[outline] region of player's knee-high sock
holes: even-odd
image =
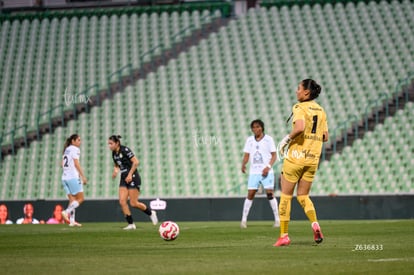
[[[253,201],[246,198],[244,202],[243,210],[242,215],[242,221],[247,221],[247,218]]]
[[[282,193],[280,199],[279,207],[280,225],[280,236],[283,237],[283,236],[288,234],[288,225],[290,220],[291,206],[292,195],[287,195]]]
[[[75,217],[76,209],[73,209],[71,213],[70,214],[70,223],[74,223],[75,221]]]
[[[75,201],[72,201],[68,207],[65,211],[66,211],[66,213],[70,214],[73,210],[79,206],[79,202],[77,200],[73,200]]]
[[[278,203],[276,198],[273,195],[272,198],[269,198],[269,203],[273,211],[274,215],[275,221],[278,221],[279,219]]]
[[[125,218],[128,223],[128,224],[132,224],[133,223],[133,219],[131,215],[125,215]]]
[[[147,206],[145,210],[141,210],[149,216],[152,214],[150,207]]]
[[[300,195],[302,196],[297,196],[297,199],[300,204],[304,210],[305,213],[311,223],[316,222],[317,222],[317,218],[315,209],[313,203],[309,197],[309,195]]]

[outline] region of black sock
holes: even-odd
[[[133,220],[131,215],[126,215],[125,218],[127,220],[128,224],[133,224]]]
[[[151,212],[151,209],[148,207],[144,210],[142,211],[147,214],[149,217],[152,213]]]

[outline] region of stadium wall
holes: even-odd
[[[322,220],[386,219],[414,219],[414,195],[396,195],[378,196],[366,195],[363,196],[312,197],[317,210],[318,218]],[[167,206],[166,210],[160,211],[158,215],[160,220],[188,221],[240,221],[244,197],[237,198],[183,198],[165,199]],[[124,220],[118,200],[86,200],[81,206],[75,218],[81,222],[119,222]],[[52,214],[55,204],[59,203],[66,207],[67,201],[55,200],[40,200],[36,201],[10,201],[2,202],[8,206],[10,219],[14,222],[23,215],[23,207],[25,203],[30,202],[34,205],[34,217],[40,220],[47,220]],[[249,220],[267,220],[272,221],[273,217],[267,199],[262,195],[256,197],[250,212]],[[306,216],[295,199],[292,202],[292,220],[306,220]],[[148,217],[140,211],[134,209],[132,213],[135,221],[149,221]],[[146,199],[142,201],[148,204],[151,200]]]

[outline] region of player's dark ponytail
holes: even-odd
[[[301,81],[304,88],[305,89],[310,91],[310,96],[309,100],[312,100],[318,97],[321,92],[321,86],[314,80],[310,79],[306,79]]]
[[[110,140],[116,143],[121,144],[121,143],[120,139],[123,138],[119,135],[113,135],[109,137],[109,141]]]
[[[71,136],[67,138],[64,144],[63,153],[65,152],[66,148],[70,146],[71,145],[73,140],[75,140],[79,138],[79,135],[77,134],[72,134]]]

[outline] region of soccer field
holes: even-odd
[[[0,274],[235,274],[356,274],[413,274],[414,266],[414,220],[359,220],[357,221],[320,221],[326,239],[319,246],[314,243],[311,229],[308,221],[291,221],[290,226],[290,235],[292,242],[289,247],[272,247],[278,236],[278,229],[272,228],[272,222],[248,222],[248,229],[239,229],[239,222],[178,222],[180,229],[180,236],[174,241],[168,242],[161,239],[157,231],[158,227],[146,222],[137,223],[137,231],[122,231],[123,223],[87,223],[81,228],[72,228],[65,225],[16,225],[0,226]]]

